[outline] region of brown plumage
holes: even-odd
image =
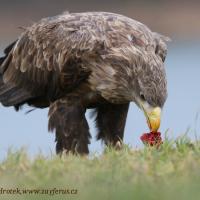
[[[126,118],[128,110],[129,102],[133,101],[140,106],[141,101],[147,102],[150,106],[163,106],[167,96],[165,72],[163,64],[167,51],[165,42],[167,38],[151,31],[145,25],[124,16],[111,13],[95,12],[88,13],[65,13],[61,15],[50,18],[45,18],[29,27],[25,30],[19,38],[4,51],[5,56],[0,59],[0,102],[5,106],[13,106],[18,110],[24,104],[39,108],[49,107],[49,130],[56,131],[56,152],[62,152],[63,150],[81,153],[88,153],[88,146],[90,137],[88,125],[84,115],[87,108],[96,108],[97,114],[96,118],[97,126],[99,130],[98,139],[103,139],[105,143],[114,145],[123,139],[123,135]]]

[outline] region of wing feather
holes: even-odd
[[[104,58],[112,53],[114,49],[121,49],[132,46],[142,53],[150,48],[153,53],[155,52],[157,41],[153,32],[152,32],[144,25],[134,20],[120,15],[109,13],[97,13],[69,13],[51,18],[46,18],[26,29],[26,30],[17,41],[12,49],[9,48],[5,51],[9,52],[8,58],[3,62],[2,67],[5,72],[3,75],[4,82],[6,83],[10,82],[33,92],[41,91],[41,93],[47,92],[47,88],[59,88],[72,89],[78,86],[80,82],[88,77],[91,71],[90,63],[96,59],[97,63],[99,61],[99,57]]]
[[[12,58],[7,62],[3,62],[3,67],[7,69],[3,75],[3,79],[6,84],[10,82],[34,92],[39,89],[44,92],[47,87],[51,86],[52,77],[56,86],[67,89],[66,87],[73,88],[73,84],[77,86],[77,82],[88,76],[89,72],[86,68],[82,68],[82,64],[80,64],[80,57],[82,57],[86,49],[92,51],[95,46],[91,47],[92,43],[88,38],[89,34],[86,32],[78,30],[78,32],[66,29],[63,21],[50,22],[42,21],[34,25],[26,30],[19,39],[13,48],[9,53]]]

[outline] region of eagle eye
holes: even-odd
[[[161,57],[163,62],[165,61],[165,56],[163,56]]]

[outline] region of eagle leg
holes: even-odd
[[[112,146],[116,148],[116,149],[120,149],[122,145],[121,145],[123,140],[124,132],[125,125],[129,106],[129,103],[125,104],[106,104],[100,105],[97,109],[96,124],[99,131],[97,137],[98,141],[100,139],[104,141],[107,146]]]
[[[49,131],[53,131],[55,128],[56,132],[56,153],[59,154],[63,152],[83,155],[89,153],[88,145],[90,142],[90,138],[89,127],[87,121],[85,117],[85,113],[86,109],[78,102],[70,100],[66,98],[67,99],[60,99],[56,101],[50,105],[49,114]]]

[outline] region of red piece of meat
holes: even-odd
[[[151,132],[149,133],[144,133],[140,138],[142,142],[146,145],[159,147],[162,143],[161,133],[159,132]]]

